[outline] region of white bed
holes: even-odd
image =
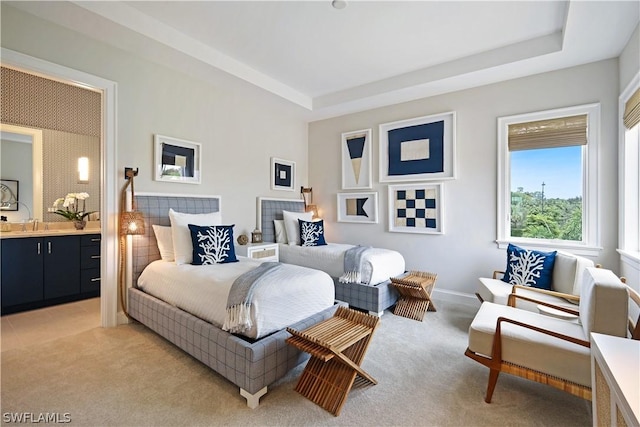
[[[138,288],[145,292],[218,327],[222,327],[225,321],[227,297],[234,280],[242,274],[256,268],[261,262],[243,257],[238,257],[239,262],[222,264],[206,265],[177,264],[160,260],[154,261],[145,268],[138,280]],[[327,308],[332,306],[335,298],[333,281],[326,273],[293,265],[284,264],[255,289],[251,314],[252,326],[242,334],[255,340],[306,318]]]
[[[329,243],[324,246],[307,247],[287,244],[279,244],[279,256],[281,262],[303,266],[320,270],[333,277],[339,278],[344,272],[344,260],[345,252],[355,246],[347,244]],[[364,254],[361,275],[366,278],[365,283],[370,284],[378,284],[386,281],[391,277],[395,277],[404,273],[405,269],[405,261],[401,254],[395,251],[381,248],[371,248]]]
[[[303,330],[332,316],[336,309],[332,279],[323,272],[300,267],[283,265],[282,270],[271,270],[268,275],[278,276],[279,280],[268,283],[266,277],[256,286],[253,301],[255,305],[251,314],[255,325],[244,336],[221,329],[229,291],[235,278],[259,265],[261,262],[238,257],[239,261],[216,265],[192,265],[184,258],[183,250],[177,251],[169,209],[183,213],[209,216],[206,220],[221,217],[219,196],[181,196],[157,194],[136,194],[136,206],[145,218],[145,234],[132,239],[132,260],[133,286],[127,290],[127,308],[130,316],[168,340],[236,385],[250,408],[258,407],[260,397],[267,393],[267,387],[310,358],[308,354],[286,344],[286,340],[290,335],[284,326]],[[175,262],[168,262],[172,256]],[[194,224],[190,218],[187,223]]]
[[[371,248],[363,255],[360,272],[362,279],[361,283],[344,283],[339,280],[344,273],[344,262],[345,252],[355,246],[348,244],[329,243],[325,245],[307,247],[297,244],[279,243],[279,257],[281,262],[322,270],[334,279],[336,300],[345,302],[353,307],[369,311],[371,314],[380,315],[397,301],[398,294],[391,284],[389,278],[405,274],[405,260],[399,252],[381,248]],[[284,220],[283,211],[304,213],[304,202],[299,199],[282,199],[257,197],[257,212],[258,224],[265,242],[278,242],[274,221]]]

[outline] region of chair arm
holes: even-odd
[[[501,324],[504,322],[525,328],[566,341],[585,347],[590,348],[590,342],[582,340],[556,332],[534,326],[505,317],[498,317],[496,324],[496,330],[493,338],[492,351],[492,355],[491,357],[495,364],[502,362],[501,352],[502,348]]]
[[[570,294],[554,291],[531,287],[519,285],[513,285],[512,289],[512,293],[515,294],[517,289],[525,289],[529,291],[536,292],[565,299],[573,301],[579,302],[580,298],[578,295]]]
[[[578,310],[558,305],[544,301],[536,300],[536,299],[513,293],[509,295],[507,305],[508,305],[517,309],[515,300],[520,299],[534,303],[539,305],[543,305],[551,308],[577,316],[579,315]]]
[[[500,275],[504,276],[505,272],[504,271],[500,271],[496,270],[493,273],[493,274],[492,278],[494,279],[498,279],[498,277],[496,276]]]

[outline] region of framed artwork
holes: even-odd
[[[383,124],[379,125],[379,141],[380,159],[379,164],[380,182],[413,181],[455,179],[455,111],[439,114]]]
[[[19,180],[9,180],[1,179],[0,182],[0,210],[7,211],[18,211],[19,207],[17,202],[19,201]]]
[[[443,189],[442,183],[432,184],[426,183],[422,184],[388,185],[389,217],[389,232],[396,232],[436,234],[444,234],[444,226],[443,222],[444,214]]]
[[[155,134],[154,140],[155,180],[160,181],[197,184],[201,184],[201,144],[199,143]]]
[[[342,155],[342,189],[372,189],[371,155],[371,129],[362,130],[342,133],[341,145]]]
[[[337,222],[368,223],[378,223],[378,192],[363,192],[361,193],[337,193]]]
[[[295,162],[272,157],[271,160],[271,188],[275,190],[294,191],[295,185]]]

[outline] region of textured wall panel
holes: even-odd
[[[101,93],[29,74],[1,66],[0,119],[4,123],[9,123],[37,128],[49,129],[99,137],[101,126]]]
[[[99,211],[100,193],[100,142],[98,137],[76,134],[45,129],[43,133],[43,180],[43,202],[44,210],[43,217],[44,222],[67,221],[63,216],[46,212],[56,199],[65,196],[69,193],[86,192],[91,196],[86,200],[86,211]],[[89,183],[78,183],[77,161],[78,157],[89,157]]]

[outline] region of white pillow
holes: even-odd
[[[174,252],[172,234],[172,228],[169,226],[162,226],[153,224],[152,226],[156,237],[157,244],[162,260],[170,262],[174,262]]]
[[[203,226],[220,225],[222,221],[220,212],[215,212],[203,214],[197,214],[179,213],[170,208],[169,215],[171,226],[175,261],[178,265],[191,263],[193,248],[190,231],[187,224]]]
[[[313,213],[311,212],[289,212],[291,211],[283,211],[284,224],[286,232],[288,244],[291,245],[300,245],[300,235],[298,219],[301,219],[305,221],[312,221]]]
[[[284,220],[274,220],[275,235],[275,239],[276,243],[288,244],[287,243],[288,241],[286,231],[284,225]]]

